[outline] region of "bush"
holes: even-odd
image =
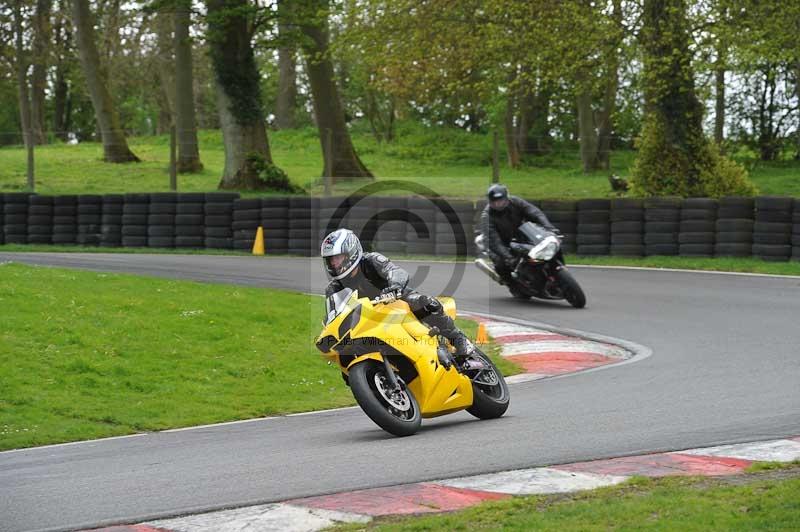
[[[639,196],[649,196],[718,197],[728,195],[751,196],[756,194],[756,188],[749,180],[745,168],[722,155],[717,146],[711,143],[701,134],[688,139],[680,146],[667,140],[667,129],[660,118],[652,113],[645,121],[639,144],[639,154],[631,170],[632,177],[633,193]]]
[[[288,175],[281,169],[272,163],[268,162],[259,154],[250,154],[248,157],[248,162],[257,173],[259,178],[264,183],[265,189],[273,191],[291,193],[291,194],[304,192],[303,188],[290,182]]]

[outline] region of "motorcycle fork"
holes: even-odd
[[[389,362],[388,355],[382,354],[382,358],[385,371],[387,379],[393,390],[398,391],[401,389],[399,382],[393,368]]]

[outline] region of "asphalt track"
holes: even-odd
[[[76,444],[0,453],[0,530],[80,527],[163,516],[356,489],[600,458],[794,436],[800,433],[800,278],[632,270],[575,268],[575,274],[589,295],[588,308],[576,311],[561,303],[517,302],[468,264],[454,294],[460,308],[556,325],[629,340],[651,348],[653,355],[635,363],[513,386],[510,412],[500,420],[480,422],[463,413],[426,421],[420,434],[402,440],[386,435],[356,409],[270,419]],[[325,282],[318,260],[211,256],[36,254],[0,254],[0,259],[71,267],[320,292]],[[428,294],[443,291],[460,266],[403,262]]]

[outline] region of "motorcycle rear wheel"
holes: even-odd
[[[575,308],[584,308],[586,304],[586,297],[582,289],[576,280],[566,268],[561,268],[557,274],[558,280],[564,294],[565,299]]]
[[[353,367],[349,372],[349,383],[354,396],[358,404],[371,420],[384,430],[396,436],[407,436],[412,435],[418,431],[422,421],[420,409],[414,396],[401,380],[401,391],[394,396],[392,402],[386,397],[388,385],[383,364],[373,360],[366,360]]]
[[[507,410],[510,400],[510,396],[507,384],[502,374],[487,355],[476,348],[476,353],[472,356],[480,359],[490,369],[481,371],[473,375],[468,375],[472,381],[473,395],[473,405],[466,410],[472,415],[480,419],[492,419],[501,417]],[[480,372],[488,372],[493,373],[497,384],[484,384]]]

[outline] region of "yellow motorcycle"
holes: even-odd
[[[407,303],[390,294],[375,299],[359,298],[357,291],[345,289],[330,296],[326,303],[327,314],[322,332],[314,342],[325,358],[339,367],[357,402],[371,420],[389,433],[399,436],[412,435],[420,429],[422,418],[432,418],[465,409],[479,419],[499,418],[509,406],[509,391],[503,376],[487,355],[476,348],[475,353],[467,357],[453,357],[454,350],[435,328],[429,328],[415,317]],[[455,318],[456,310],[454,299],[441,297],[440,301],[450,318]]]

